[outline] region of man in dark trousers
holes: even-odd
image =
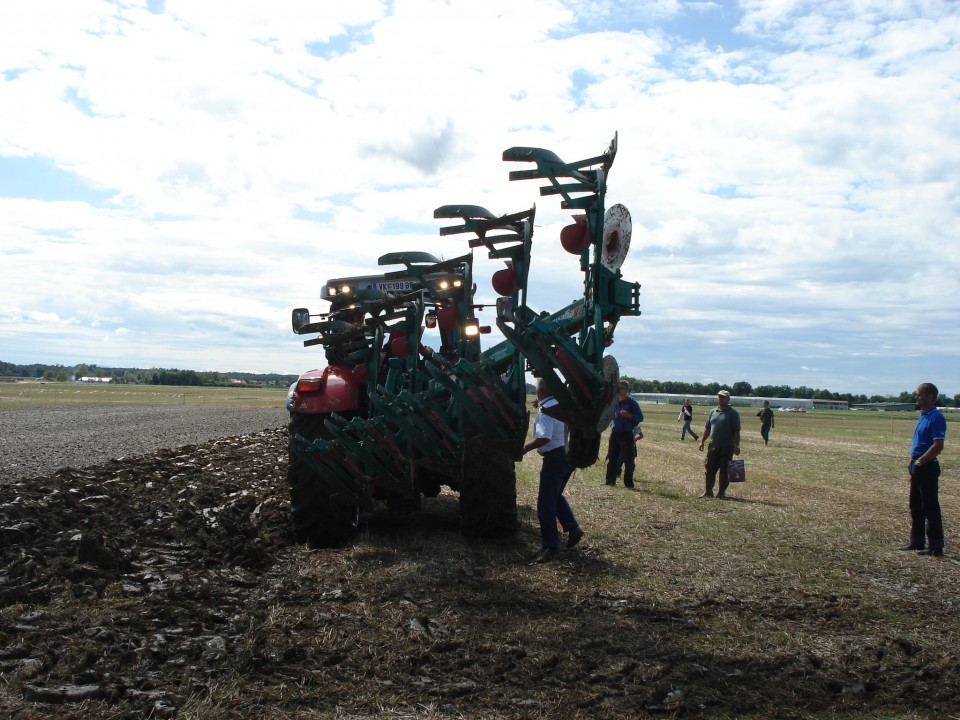
[[[944,553],[944,537],[941,512],[938,497],[938,481],[941,471],[938,456],[944,448],[946,428],[946,420],[936,406],[939,390],[931,383],[921,383],[914,394],[920,413],[913,437],[908,468],[910,477],[909,504],[911,519],[910,543],[903,550],[916,550],[920,554],[941,557]]]
[[[693,414],[692,406],[689,399],[685,399],[678,418],[678,421],[683,421],[681,436],[681,440],[685,440],[685,436],[688,432],[695,440],[699,439],[698,435],[692,430],[691,425]]]
[[[616,405],[609,445],[606,473],[606,484],[612,486],[616,484],[618,460],[622,455],[624,462],[624,486],[628,488],[634,488],[634,482],[633,478],[635,469],[634,446],[634,427],[640,424],[644,417],[638,404],[629,394],[629,385],[627,381],[620,381],[618,391],[619,396]]]
[[[565,423],[550,416],[549,410],[558,403],[550,394],[545,382],[541,378],[537,385],[537,401],[538,413],[535,421],[533,439],[524,445],[523,454],[536,450],[542,459],[537,504],[537,513],[541,531],[541,547],[532,560],[536,563],[549,562],[557,557],[560,541],[557,525],[558,521],[567,535],[566,548],[572,548],[582,539],[584,534],[563,494],[566,484],[573,472],[573,468],[568,461],[565,452]]]
[[[767,445],[769,441],[769,437],[770,429],[775,426],[774,414],[772,410],[769,406],[769,400],[764,400],[762,410],[756,414],[759,417],[761,422],[761,435],[764,441],[764,444]]]
[[[729,484],[728,475],[728,466],[734,455],[740,455],[740,442],[741,424],[739,414],[730,405],[730,393],[726,390],[720,390],[718,394],[718,406],[709,413],[699,444],[699,450],[703,451],[705,443],[710,438],[710,442],[705,460],[705,492],[699,497],[710,498],[714,497],[713,489],[718,471],[720,479],[719,490],[716,497],[723,498]]]

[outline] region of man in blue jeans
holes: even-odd
[[[677,420],[683,422],[681,437],[682,442],[685,438],[685,436],[688,432],[695,440],[699,439],[698,435],[692,430],[691,425],[693,417],[693,413],[692,406],[689,399],[685,399]]]
[[[941,512],[938,497],[938,481],[941,471],[938,456],[944,448],[946,427],[945,418],[935,405],[939,394],[937,387],[931,383],[921,383],[914,394],[920,413],[913,438],[908,469],[910,477],[909,504],[911,519],[910,542],[902,550],[917,550],[918,554],[942,557],[944,553],[944,537]]]
[[[548,415],[550,409],[558,404],[550,394],[542,378],[537,385],[537,402],[538,412],[534,427],[534,438],[524,446],[523,453],[536,450],[542,458],[537,505],[537,513],[541,531],[541,548],[533,558],[534,563],[549,562],[557,557],[560,541],[557,525],[558,521],[568,535],[566,547],[571,549],[582,539],[584,534],[563,494],[566,484],[573,472],[573,467],[567,460],[565,448],[565,423]]]

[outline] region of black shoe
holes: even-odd
[[[926,546],[912,543],[905,546],[898,548],[901,551],[923,551]]]
[[[717,499],[726,499],[726,496],[724,492],[719,492],[716,496]]]
[[[566,545],[567,548],[572,548],[576,546],[581,540],[584,536],[584,533],[581,528],[578,526],[572,529],[569,534]]]
[[[917,554],[927,556],[943,557],[944,553],[943,549],[937,548],[931,548],[929,549],[922,549],[917,551]]]
[[[606,484],[608,486],[615,486],[615,481],[606,481],[605,485]]]
[[[714,496],[713,492],[712,491],[708,491],[698,496],[700,498],[713,498]]]
[[[557,558],[558,552],[558,548],[552,547],[547,548],[543,548],[535,554],[531,561],[531,564],[537,564],[549,562]]]
[[[633,483],[629,483],[631,484],[625,484],[624,487],[628,489],[633,489],[635,488],[635,484]]]

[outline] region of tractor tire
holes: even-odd
[[[463,480],[460,490],[460,526],[463,534],[472,537],[499,538],[515,534],[518,524],[517,514],[515,453],[501,441],[495,441],[485,437],[475,437],[465,442]]]
[[[575,468],[581,469],[590,467],[595,464],[599,456],[601,433],[594,433],[588,434],[584,431],[576,428],[571,428],[567,445],[567,460]]]
[[[288,478],[294,534],[297,542],[309,544],[316,547],[338,547],[355,532],[359,525],[359,507],[331,502],[329,491],[320,480],[314,469],[293,450],[292,439],[294,435],[299,435],[309,442],[319,439],[330,439],[330,434],[323,423],[327,415],[291,413],[291,419],[288,427],[291,438],[288,453]]]

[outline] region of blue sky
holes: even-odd
[[[900,392],[928,379],[951,396],[960,392],[960,258],[957,173],[960,161],[960,2],[747,0],[741,2],[500,0],[356,0],[350,3],[200,1],[24,0],[0,4],[0,332],[0,361],[295,373],[322,363],[322,353],[289,332],[289,311],[298,305],[323,310],[318,291],[326,278],[373,272],[379,254],[417,248],[448,258],[467,251],[462,241],[439,237],[433,208],[462,201],[505,214],[538,205],[530,299],[536,309],[555,310],[579,294],[580,272],[557,238],[568,217],[532,183],[509,183],[501,152],[514,145],[541,146],[571,160],[598,155],[618,132],[619,153],[609,179],[608,201],[630,208],[634,232],[623,275],[642,284],[642,317],[621,322],[613,350],[624,373],[635,377],[722,383],[785,384],[867,394]],[[481,281],[478,300],[494,298]]]

